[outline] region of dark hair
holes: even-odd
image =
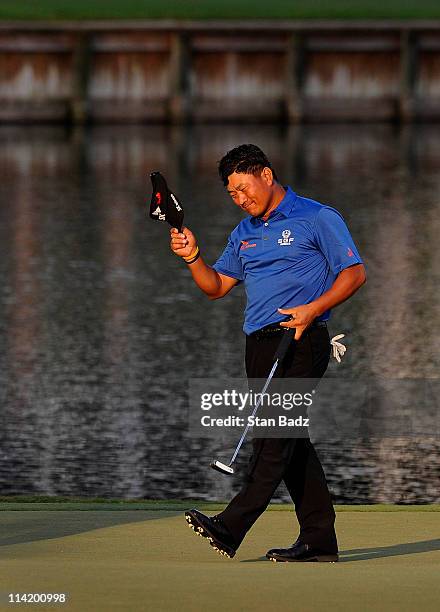
[[[271,168],[275,180],[278,181],[276,174],[266,156],[258,146],[251,144],[243,144],[227,152],[220,161],[218,168],[219,174],[225,186],[228,184],[228,177],[235,172],[240,173],[251,174],[258,176],[265,167]]]

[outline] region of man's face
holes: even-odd
[[[254,217],[259,217],[264,215],[268,209],[271,203],[273,180],[272,171],[268,168],[264,168],[260,175],[256,176],[252,174],[237,173],[235,172],[228,177],[227,190],[234,202],[248,214]]]

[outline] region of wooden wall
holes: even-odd
[[[421,120],[436,121],[440,119],[440,22],[249,22],[203,22],[139,21],[135,22],[35,23],[0,23],[0,122],[145,122],[284,121],[288,122]]]

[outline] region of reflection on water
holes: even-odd
[[[327,376],[411,378],[437,378],[439,371],[440,265],[437,242],[440,231],[440,126],[414,126],[399,130],[391,126],[331,126],[282,127],[276,126],[110,127],[71,131],[60,128],[1,128],[0,133],[0,305],[1,367],[0,494],[36,493],[70,495],[227,499],[238,486],[206,467],[213,458],[226,459],[233,448],[225,449],[216,440],[191,438],[187,430],[187,383],[189,377],[243,377],[242,290],[237,288],[226,299],[211,303],[191,284],[189,271],[169,251],[166,227],[146,220],[144,203],[149,197],[147,174],[155,168],[163,171],[184,202],[187,224],[198,234],[205,259],[212,262],[221,251],[227,235],[242,215],[227,199],[216,173],[216,163],[225,151],[242,142],[256,142],[268,153],[284,182],[303,194],[334,205],[344,214],[368,267],[369,281],[359,294],[335,311],[330,332],[346,332],[349,350],[341,366],[332,363]],[[440,502],[439,438],[339,440],[316,441],[336,502]],[[288,499],[285,490],[280,488],[277,499]]]

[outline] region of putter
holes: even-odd
[[[182,232],[184,215],[183,208],[177,197],[168,187],[166,180],[160,172],[154,172],[150,174],[153,190],[150,204],[149,215],[153,220],[168,222],[172,227],[177,228],[179,232]]]
[[[263,397],[273,377],[278,366],[283,360],[291,343],[293,340],[296,332],[295,328],[289,328],[286,330],[274,356],[275,361],[270,372],[257,403],[252,413],[252,417],[254,417],[261,403]],[[238,454],[250,427],[249,421],[244,430],[232,457],[228,465],[216,460],[211,463],[210,467],[224,474],[230,475],[234,473],[234,469],[232,466]]]

